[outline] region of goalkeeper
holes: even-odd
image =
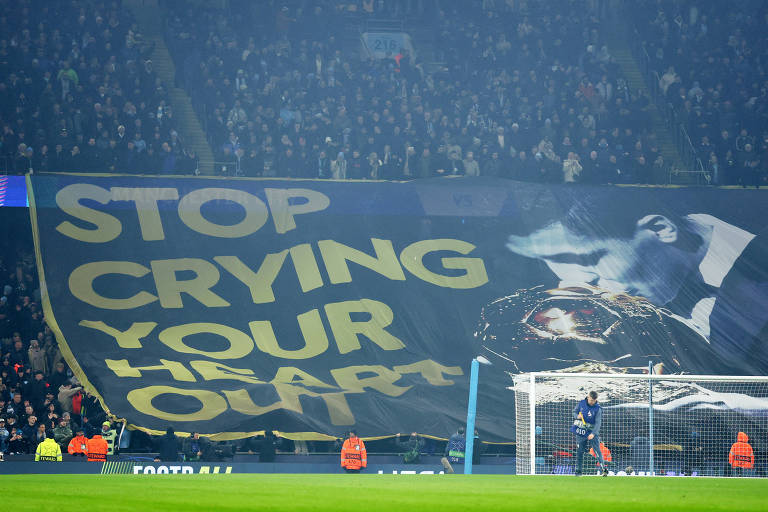
[[[577,457],[575,473],[579,477],[582,473],[583,454],[592,448],[597,456],[601,470],[602,476],[608,476],[608,471],[600,447],[599,434],[602,418],[602,407],[597,403],[598,395],[596,391],[590,391],[586,398],[580,401],[573,410],[573,416],[574,420],[570,430],[578,439]]]

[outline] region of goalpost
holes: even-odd
[[[573,422],[572,409],[591,391],[597,391],[603,411],[602,424],[599,435],[608,468],[612,474],[659,475],[768,476],[768,377],[584,373],[527,373],[514,376],[516,423],[516,474],[575,474],[577,439],[569,430]],[[752,468],[733,470],[729,460],[729,453],[740,432],[746,434],[756,457]],[[583,465],[584,474],[595,474],[597,458],[585,453]]]

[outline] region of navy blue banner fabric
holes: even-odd
[[[606,371],[635,371],[655,359],[667,372],[761,374],[768,370],[765,327],[768,320],[768,258],[765,237],[768,202],[762,191],[551,186],[485,179],[444,179],[399,183],[260,180],[110,176],[44,175],[30,177],[30,202],[47,317],[78,377],[99,396],[111,413],[149,431],[174,427],[234,439],[267,428],[319,440],[354,428],[365,438],[414,431],[445,438],[466,418],[469,364],[478,355],[483,362],[476,423],[484,440],[509,440],[515,436],[510,372],[588,368]]]

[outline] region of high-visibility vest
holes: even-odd
[[[108,450],[107,442],[99,435],[94,435],[93,438],[88,440],[87,447],[87,461],[96,461],[105,462]]]
[[[84,436],[76,436],[70,440],[67,450],[69,454],[87,454],[87,445],[88,439]]]
[[[35,455],[35,461],[62,461],[62,455],[60,447],[53,438],[47,438],[39,444],[38,444]]]
[[[600,442],[600,449],[603,456],[604,461],[607,462],[612,462],[612,455],[610,451],[605,445],[604,443]],[[590,448],[590,453],[593,457],[597,457],[593,448]]]
[[[102,438],[106,441],[108,446],[108,450],[107,455],[114,455],[114,450],[115,442],[117,438],[117,434],[115,430],[110,430],[105,433],[102,430],[101,434]]]
[[[346,439],[343,445],[341,453],[341,466],[346,469],[351,469],[358,470],[367,466],[367,452],[363,441],[357,437]]]
[[[737,468],[752,469],[754,466],[754,455],[753,450],[748,441],[748,436],[743,432],[739,432],[737,436],[737,442],[732,445],[729,455],[729,462],[732,467]]]

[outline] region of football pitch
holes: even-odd
[[[765,510],[768,497],[768,479],[742,479],[614,477],[519,476],[407,475],[278,475],[32,475],[0,477],[0,481],[14,512],[62,509],[79,511],[205,511],[224,510],[397,512],[410,510],[423,511],[509,510],[522,511],[624,511]]]

